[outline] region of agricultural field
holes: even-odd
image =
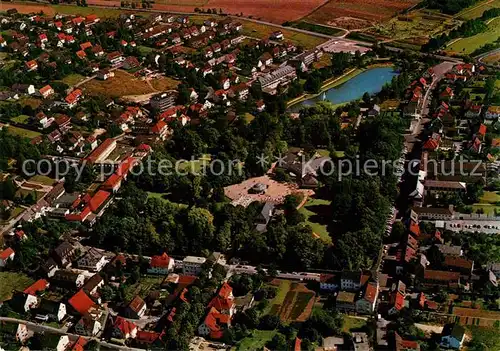
[[[481,17],[484,11],[494,8],[500,8],[500,0],[486,0],[478,3],[460,12],[456,17],[460,19],[467,20],[476,18]]]
[[[447,52],[452,53],[450,52],[461,54],[469,54],[479,48],[488,43],[492,43],[497,40],[500,36],[500,18],[492,19],[488,24],[488,28],[486,32],[480,33],[471,37],[464,38],[454,42],[454,43],[447,48]]]
[[[498,327],[496,326],[493,328],[486,328],[474,326],[466,326],[467,334],[470,334],[472,339],[469,344],[469,349],[500,350],[500,334],[498,331]],[[474,345],[478,345],[480,347],[475,348]]]
[[[327,220],[329,217],[329,206],[331,202],[327,200],[319,199],[309,198],[305,205],[298,211],[305,216],[305,223],[311,227],[315,235],[325,242],[331,244],[332,240],[329,233],[327,229]]]
[[[346,0],[344,1],[331,0],[306,17],[306,20],[317,23],[330,25],[336,27],[348,29],[358,29],[368,27],[374,24],[385,20],[391,17],[397,13],[414,5],[419,2],[416,0],[398,0],[394,1],[386,0],[367,0],[363,1],[357,0]]]
[[[282,321],[286,323],[291,322],[303,322],[310,316],[315,300],[316,295],[314,291],[308,290],[304,284],[279,279],[275,279],[271,282],[271,286],[277,287],[276,295],[270,304],[269,314],[279,316]]]
[[[500,312],[479,309],[459,307],[454,307],[452,313],[454,316],[454,320],[462,325],[467,325],[485,327],[491,327],[496,326],[500,324]]]
[[[142,95],[175,88],[177,86],[178,82],[170,78],[164,77],[151,80],[149,85],[147,81],[138,79],[131,74],[122,70],[115,70],[115,76],[105,81],[94,79],[86,83],[81,86],[85,93],[91,95],[112,97],[112,98],[130,95]]]
[[[10,272],[4,271],[6,272],[0,272],[0,280],[3,284],[0,284],[0,301],[4,301],[8,299],[12,296],[12,290],[20,290],[22,291],[34,282],[31,278],[21,273]]]
[[[11,118],[11,121],[20,124],[26,124],[30,117],[31,116],[23,115],[19,115],[19,116]]]
[[[423,45],[428,41],[429,37],[446,29],[452,28],[460,22],[449,16],[436,13],[425,10],[413,11],[407,15],[400,15],[382,23],[378,23],[364,33],[371,35],[378,39],[390,41],[402,40],[409,44],[418,45]]]
[[[250,37],[254,37],[260,39],[265,37],[269,37],[271,33],[277,30],[281,30],[284,36],[286,41],[290,41],[296,45],[304,47],[309,49],[313,48],[322,43],[327,39],[307,34],[268,25],[257,23],[250,21],[241,20],[243,25],[243,29],[242,34]]]

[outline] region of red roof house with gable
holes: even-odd
[[[133,323],[122,317],[118,316],[115,321],[114,325],[113,326],[112,336],[119,339],[127,339],[131,338],[135,339],[137,335],[137,326]]]
[[[208,336],[213,339],[218,339],[222,338],[224,330],[230,327],[230,316],[225,314],[221,314],[218,310],[212,307],[205,318],[204,322],[200,325],[198,329],[198,333],[203,336]]]
[[[37,293],[38,292],[43,291],[48,288],[49,284],[49,283],[47,280],[43,279],[39,279],[34,283],[24,290],[24,293],[32,295],[36,295]]]
[[[153,256],[151,259],[150,266],[147,271],[148,273],[155,274],[168,274],[174,268],[175,264],[174,258],[170,258],[165,252],[161,255],[157,256]]]
[[[81,314],[84,315],[88,313],[93,308],[97,307],[93,300],[81,289],[74,295],[68,301],[68,302],[73,308],[75,310]]]
[[[0,252],[0,267],[4,267],[7,263],[10,260],[14,259],[15,253],[13,249],[9,247],[4,250]]]

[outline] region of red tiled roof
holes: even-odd
[[[43,279],[39,279],[34,283],[24,290],[24,293],[32,295],[36,295],[36,293],[40,291],[44,291],[49,285],[49,283],[47,280]]]
[[[130,302],[128,305],[128,309],[129,308],[135,312],[137,313],[144,307],[145,303],[143,299],[138,295],[136,295]]]
[[[219,291],[218,296],[220,296],[222,298],[226,298],[226,299],[231,295],[233,290],[231,286],[226,282],[224,282]]]
[[[116,328],[120,330],[124,335],[129,334],[135,329],[137,329],[136,325],[133,323],[122,317],[118,316],[115,321],[114,326]]]
[[[151,147],[148,145],[143,143],[144,144],[139,145],[137,148],[138,151],[144,151],[142,152],[149,151],[151,150]]]
[[[74,90],[66,96],[65,101],[69,104],[71,104],[77,101],[82,95],[82,90],[78,89],[76,89]]]
[[[157,256],[153,256],[150,263],[151,267],[160,267],[169,268],[170,258],[166,253],[161,254],[163,255]]]
[[[399,312],[404,306],[404,302],[405,298],[403,294],[402,295],[399,291],[397,292],[396,293],[394,299],[394,306]]]
[[[90,155],[85,158],[85,160],[87,160],[93,162],[113,143],[113,139],[107,138],[109,139],[104,140],[101,144],[94,149]]]
[[[370,284],[367,284],[364,296],[364,299],[370,302],[370,303],[374,303],[376,299],[378,293],[378,289],[377,285],[373,283],[368,283]]]
[[[164,121],[160,120],[153,126],[151,130],[153,133],[157,133],[157,134],[161,132],[167,125]]]
[[[137,162],[137,160],[136,159],[132,157],[129,157],[123,161],[118,167],[115,173],[121,176],[128,174],[128,173],[133,167]]]
[[[103,190],[99,190],[92,198],[89,203],[90,208],[92,212],[96,212],[104,203],[109,197],[111,194],[108,192]]]
[[[95,306],[95,304],[85,292],[81,288],[75,295],[69,299],[68,303],[77,311],[81,314],[84,315],[88,313],[91,308]]]
[[[420,228],[417,222],[412,221],[409,230],[410,228],[410,232],[412,233],[417,237],[419,237],[421,233],[420,232]]]
[[[431,270],[427,269],[424,273],[424,279],[426,280],[445,281],[454,282],[458,281],[460,277],[460,273],[456,272],[452,272],[435,270]]]
[[[71,221],[77,221],[81,222],[85,220],[91,212],[91,209],[87,206],[79,213],[77,214],[67,214],[65,217],[66,220]]]
[[[136,340],[140,342],[145,342],[143,343],[151,344],[153,343],[160,338],[160,334],[156,332],[152,331],[138,331],[137,333]]]
[[[461,257],[449,256],[445,256],[444,265],[450,267],[454,267],[468,269],[472,269],[473,265],[473,261]]]
[[[42,95],[52,89],[53,88],[49,85],[45,85],[47,86],[42,87],[39,91]]]
[[[487,129],[486,125],[482,124],[481,124],[479,128],[479,129],[478,133],[484,136],[486,133]]]
[[[1,252],[0,253],[0,259],[5,260],[9,258],[13,253],[15,253],[13,249],[9,247],[7,248]]]
[[[301,346],[302,340],[300,338],[296,337],[295,339],[294,346],[294,351],[301,351]]]
[[[115,173],[114,173],[103,183],[102,187],[106,189],[111,189],[115,187],[122,179],[123,178]]]
[[[80,44],[81,51],[82,50],[86,50],[87,48],[91,48],[92,46],[92,44],[91,43],[87,41],[87,42]]]

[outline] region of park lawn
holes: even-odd
[[[203,154],[199,159],[195,160],[184,160],[185,162],[180,163],[178,167],[179,170],[184,171],[189,171],[194,173],[198,173],[201,172],[201,171],[204,166],[208,166],[211,159],[211,155],[207,154]]]
[[[6,130],[11,134],[17,135],[21,137],[32,139],[42,135],[42,134],[38,132],[25,129],[9,125]]]
[[[485,191],[483,195],[483,196],[480,197],[479,202],[482,203],[493,203],[500,202],[500,195],[497,194],[497,192],[491,191]]]
[[[489,9],[496,8],[500,7],[500,0],[485,0],[478,3],[477,3],[470,7],[465,9],[458,14],[457,17],[461,19],[468,20],[480,17],[482,16],[483,12]]]
[[[26,124],[27,120],[31,117],[30,116],[24,115],[19,115],[19,116],[11,118],[12,121],[19,124]]]
[[[252,332],[252,336],[247,337],[241,340],[236,346],[236,350],[241,351],[250,351],[262,349],[268,341],[272,340],[272,338],[276,335],[277,331],[273,330],[255,330]]]
[[[326,212],[328,212],[331,201],[320,199],[309,198],[305,205],[298,211],[305,216],[305,223],[311,227],[314,233],[320,237],[324,242],[331,244],[332,241],[326,225],[327,219]]]
[[[51,178],[47,176],[41,175],[36,175],[32,177],[27,181],[34,183],[37,183],[49,186],[53,185],[55,183],[55,179]]]
[[[0,285],[0,301],[4,301],[8,299],[12,296],[12,290],[18,290],[22,291],[29,286],[34,283],[34,280],[22,273],[4,271],[0,273],[0,281],[2,282]]]
[[[66,76],[60,81],[70,86],[72,86],[85,79],[85,77],[79,74],[70,74]]]
[[[348,333],[350,333],[352,329],[357,329],[361,328],[366,325],[366,321],[362,319],[352,317],[347,315],[343,315],[344,319],[343,328],[342,327],[343,332]]]
[[[497,18],[488,23],[488,28],[485,32],[477,34],[471,37],[461,39],[457,41],[448,47],[446,51],[451,51],[456,52],[460,54],[469,54],[488,43],[492,43],[497,40],[500,36],[500,18]]]
[[[153,48],[141,45],[140,45],[138,46],[137,47],[137,48],[142,55],[146,55],[153,51],[154,50]]]

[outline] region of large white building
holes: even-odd
[[[184,258],[183,263],[183,274],[186,275],[196,276],[200,273],[202,269],[202,265],[206,262],[206,258],[202,257],[190,256],[188,256]]]

